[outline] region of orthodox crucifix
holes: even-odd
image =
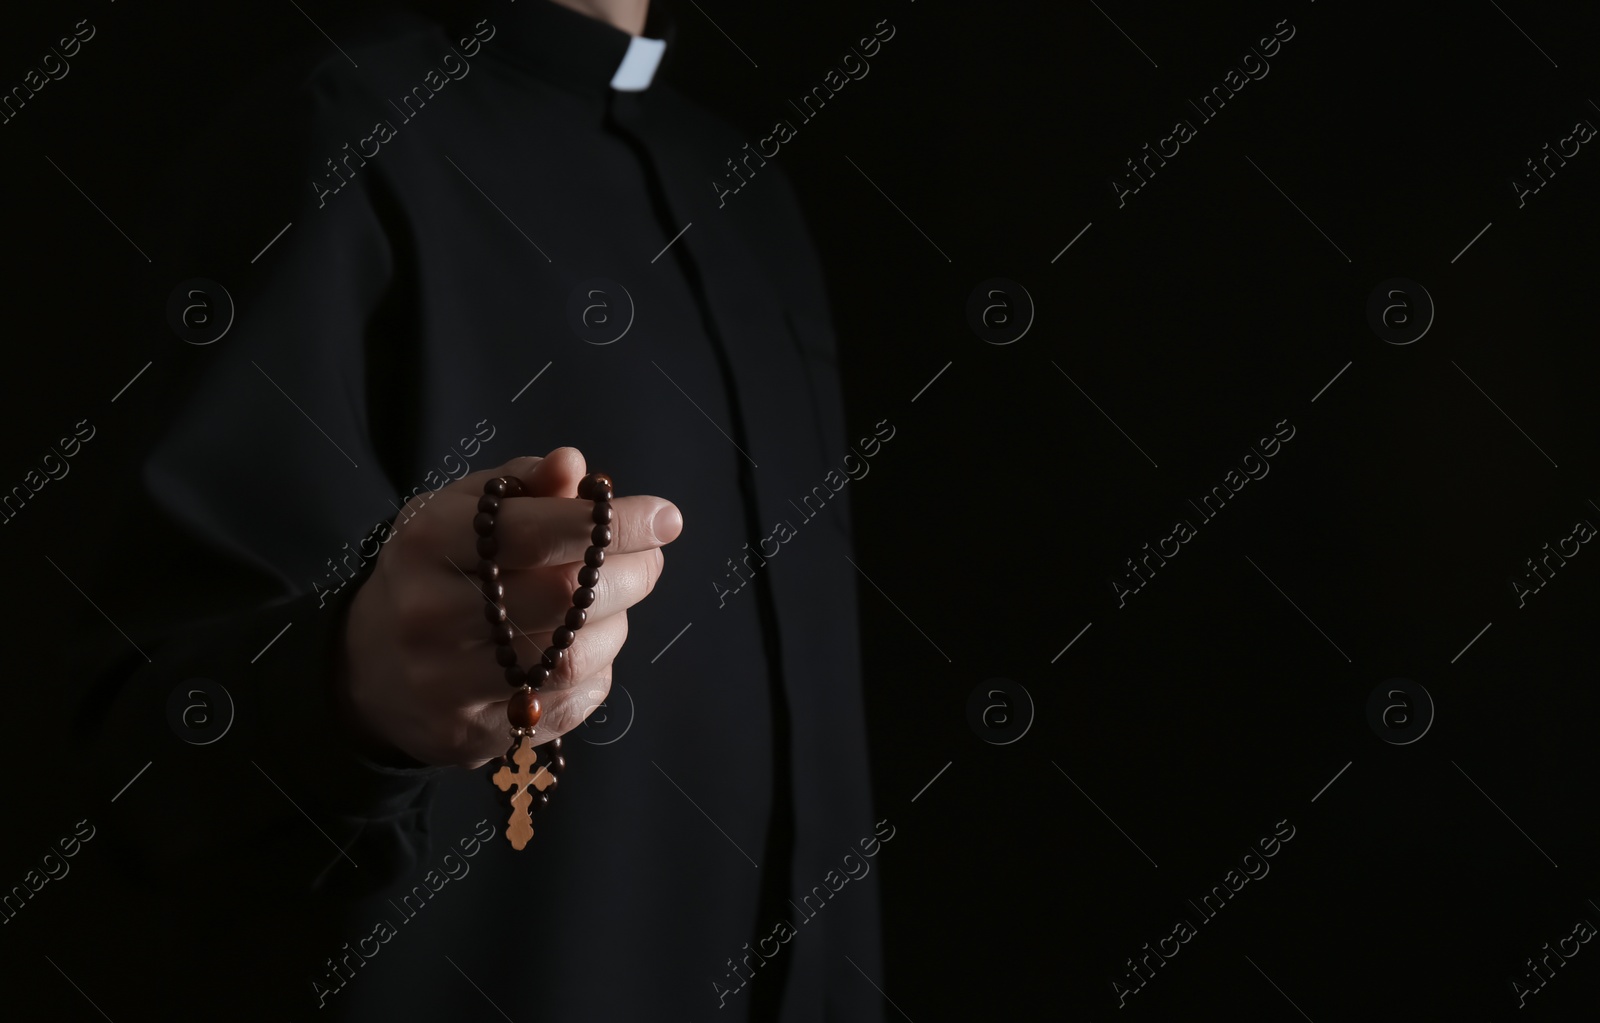
[[[519,770],[513,771],[510,765],[503,765],[490,779],[501,790],[517,789],[510,801],[511,813],[506,835],[515,850],[522,850],[534,834],[530,810],[534,787],[541,792],[555,782],[555,777],[542,765],[536,772],[531,770],[537,759],[530,736],[523,735],[512,758]]]

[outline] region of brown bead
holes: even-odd
[[[592,514],[592,520],[593,524],[608,525],[612,522],[613,510],[609,502],[595,504]]]
[[[507,614],[504,605],[499,603],[486,603],[484,606],[484,613],[485,617],[490,624],[498,624],[507,620]]]
[[[545,747],[549,756],[560,755],[563,744],[561,737],[558,737],[551,740]]]
[[[506,478],[502,477],[498,477],[490,480],[485,484],[484,494],[497,497],[506,497],[511,493],[511,489]]]
[[[565,618],[565,624],[568,629],[576,630],[581,629],[586,622],[587,616],[587,612],[580,608],[574,607],[568,609]]]
[[[486,494],[481,496],[478,502],[478,511],[481,513],[495,514],[499,511],[501,499],[493,495]]]
[[[508,622],[501,622],[494,625],[491,631],[494,642],[502,646],[509,646],[512,642],[515,634],[512,625]]]
[[[576,579],[581,587],[592,587],[597,584],[599,576],[599,569],[592,566],[586,565],[580,569]]]
[[[573,604],[579,608],[586,608],[592,605],[596,598],[596,591],[591,587],[582,587],[575,591],[573,598]]]
[[[480,556],[487,559],[495,557],[498,552],[498,544],[496,538],[492,536],[478,536],[476,543],[476,549]]]
[[[612,500],[614,495],[613,489],[609,486],[604,486],[596,484],[591,493],[591,498],[597,502],[603,502]]]
[[[514,727],[529,728],[536,726],[542,715],[542,708],[537,696],[529,689],[524,688],[513,694],[508,702],[507,718]]]
[[[527,682],[527,672],[522,668],[514,664],[505,667],[505,678],[509,685],[516,686],[524,686]]]
[[[543,793],[539,793],[532,798],[529,805],[530,811],[535,812],[548,807],[550,800],[548,796]]]
[[[473,518],[473,530],[481,537],[491,536],[494,532],[496,523],[495,516],[486,512],[480,512]]]
[[[496,660],[498,664],[504,667],[516,665],[517,655],[514,647],[510,645],[503,645],[496,648]]]
[[[541,665],[554,672],[564,658],[565,650],[554,645],[546,648],[541,656]]]
[[[565,758],[557,753],[544,760],[544,765],[552,775],[559,775],[565,770],[566,766]]]
[[[581,478],[577,485],[576,491],[579,499],[590,500],[593,486],[593,479],[592,474]]]
[[[554,772],[551,772],[552,776],[549,782],[545,786],[542,795],[548,800],[549,796],[559,787],[559,778],[555,777]]]
[[[528,682],[531,686],[537,689],[550,678],[552,671],[550,667],[546,666],[541,663],[529,668],[527,672]]]
[[[599,547],[591,546],[586,551],[584,561],[584,565],[597,568],[603,565],[605,557],[605,550]]]
[[[503,601],[505,594],[504,585],[496,581],[485,581],[480,585],[480,590],[486,599],[492,601]]]
[[[596,525],[592,531],[591,536],[591,541],[593,545],[603,548],[609,546],[612,540],[612,532],[610,527],[606,525]]]
[[[520,496],[525,492],[526,488],[523,482],[519,477],[513,476],[505,477],[509,488],[509,496]]]
[[[571,646],[575,638],[575,630],[569,628],[563,627],[555,630],[552,636],[552,645],[556,647],[564,649]]]
[[[498,565],[492,560],[486,558],[479,561],[477,569],[477,573],[483,582],[495,582],[499,580],[500,576],[500,571]]]

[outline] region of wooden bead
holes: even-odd
[[[549,795],[557,789],[559,784],[559,779],[551,772],[552,776],[548,784],[545,785],[542,795],[548,800]]]
[[[611,489],[614,485],[610,477],[603,473],[590,473],[583,477],[578,484],[577,491],[579,497],[588,500],[598,500],[603,499],[597,496],[602,489]]]
[[[581,629],[586,622],[587,616],[587,612],[580,608],[574,607],[568,609],[565,619],[565,624],[567,628],[574,630]]]
[[[479,498],[478,505],[478,511],[483,513],[494,514],[498,512],[500,507],[501,499],[493,495],[485,494]]]
[[[497,497],[504,497],[509,496],[511,489],[505,477],[498,477],[490,480],[485,484],[484,494]]]
[[[605,549],[594,546],[590,546],[586,551],[584,561],[585,566],[598,568],[603,565],[605,557]]]
[[[573,598],[573,604],[579,608],[586,608],[592,605],[596,598],[596,593],[594,589],[590,587],[582,587],[575,591]]]
[[[524,686],[527,682],[527,672],[519,666],[512,664],[505,668],[504,674],[507,682],[513,686]]]
[[[604,503],[597,503],[592,512],[592,523],[602,525],[610,525],[613,515],[613,509],[609,502]]]
[[[546,648],[541,656],[541,665],[554,672],[564,658],[565,650],[554,645]]]
[[[526,488],[523,482],[519,477],[513,476],[504,477],[507,483],[510,496],[520,496],[525,493]]]
[[[524,688],[513,694],[508,703],[507,718],[514,727],[529,728],[536,726],[542,715],[542,708],[537,696],[529,689]]]
[[[549,679],[552,673],[551,668],[540,663],[527,670],[528,683],[536,689]]]
[[[500,571],[498,565],[492,560],[485,558],[478,563],[477,573],[483,582],[497,582],[500,577]]]
[[[549,755],[553,756],[559,754],[562,749],[563,743],[562,738],[558,737],[553,739],[546,745],[546,749],[549,751]]]
[[[552,636],[552,645],[561,649],[565,649],[571,646],[575,638],[575,630],[569,628],[563,627],[555,630]]]
[[[517,656],[514,646],[508,645],[497,646],[496,653],[496,660],[498,664],[504,667],[512,666],[516,664]]]
[[[486,603],[484,606],[484,615],[488,622],[493,625],[507,621],[507,614],[504,605],[499,603]]]
[[[481,537],[491,536],[494,532],[496,521],[495,516],[486,512],[480,512],[473,518],[473,530]]]
[[[549,772],[553,775],[559,775],[565,770],[566,762],[564,757],[557,753],[544,760],[544,765]]]
[[[611,487],[597,484],[592,491],[591,498],[597,502],[608,501],[612,500],[614,495]]]
[[[586,565],[580,569],[577,577],[577,581],[581,587],[593,587],[597,584],[599,576],[599,570],[595,567]]]
[[[492,636],[495,643],[504,646],[508,646],[513,642],[514,632],[512,625],[508,622],[499,622],[492,627]]]
[[[498,551],[498,546],[496,538],[492,536],[478,536],[476,543],[476,549],[480,557],[488,559],[494,558]]]
[[[529,806],[530,812],[536,812],[548,807],[550,800],[548,796],[543,793],[539,793],[531,799]]]
[[[485,581],[481,583],[480,590],[487,600],[499,602],[504,600],[505,592],[503,584],[497,581]]]
[[[609,546],[612,540],[612,532],[610,527],[606,525],[596,525],[591,534],[591,541],[594,546],[603,548]]]

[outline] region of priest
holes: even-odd
[[[237,309],[221,337],[184,335],[170,411],[140,466],[144,514],[129,510],[106,559],[143,614],[129,629],[140,650],[112,662],[89,708],[107,763],[152,761],[151,771],[110,808],[111,845],[150,938],[118,952],[127,1001],[184,1012],[211,996],[229,1018],[443,1019],[490,1015],[485,1000],[515,1020],[766,1019],[881,1020],[877,872],[841,889],[750,979],[727,952],[762,940],[879,828],[870,797],[847,492],[791,543],[806,555],[774,560],[726,607],[704,581],[726,574],[726,553],[767,535],[806,489],[873,430],[870,417],[846,415],[822,276],[789,183],[775,163],[724,206],[709,185],[739,134],[660,80],[672,53],[672,19],[648,0],[524,0],[453,6],[447,16],[396,15],[335,34],[308,59],[284,66],[185,162],[160,210],[163,235],[187,253],[200,303]],[[496,524],[504,604],[520,666],[536,665],[570,610],[592,525],[578,481],[601,469],[615,482],[613,534],[586,619],[550,676],[537,741],[562,736],[566,767],[521,852],[505,839],[512,810],[489,778],[510,743],[505,672],[491,640],[474,518],[486,481],[514,475],[525,490]],[[749,985],[728,998],[730,971]]]

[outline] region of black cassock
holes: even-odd
[[[744,137],[659,81],[631,92],[611,87],[620,67],[649,79],[650,60],[624,32],[542,0],[488,6],[447,29],[412,15],[377,24],[272,79],[177,178],[160,237],[190,254],[190,272],[225,284],[238,310],[221,340],[178,350],[164,379],[175,405],[140,470],[150,511],[108,555],[148,663],[132,654],[105,674],[116,698],[100,698],[107,764],[153,765],[109,810],[104,829],[127,890],[104,905],[83,952],[119,981],[117,1004],[227,1018],[491,1019],[541,1020],[880,1020],[881,964],[876,854],[893,829],[872,815],[850,546],[849,486],[893,433],[892,422],[846,421],[822,277],[789,184],[776,162],[753,157]],[[334,728],[328,681],[340,622],[400,504],[460,476],[569,443],[617,478],[620,493],[655,493],[678,503],[687,522],[656,592],[632,614],[611,697],[594,722],[568,735],[569,767],[527,850],[508,847],[506,797],[480,772],[395,765],[352,753]],[[229,691],[233,723],[219,739],[198,743],[229,711],[197,678]]]

